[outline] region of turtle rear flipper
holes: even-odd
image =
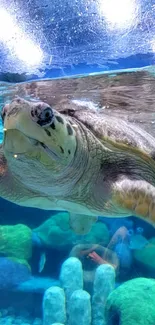
[[[123,179],[123,180],[116,182],[113,187],[112,195],[112,199],[113,203],[117,206],[121,208],[128,213],[132,215],[132,214],[142,218],[149,222],[153,224],[155,223],[155,187],[143,180],[137,180]]]

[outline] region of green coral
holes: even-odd
[[[25,225],[21,224],[17,224],[19,225],[0,226],[0,254],[1,254],[7,257],[12,258],[18,259],[18,261],[23,261],[23,263],[27,263],[27,261],[31,258],[32,252],[32,232],[30,228]]]
[[[105,224],[103,223],[99,223],[93,224],[91,231],[86,235],[82,236],[80,236],[76,235],[70,227],[69,218],[69,214],[66,212],[60,212],[51,217],[47,220],[44,223],[34,230],[42,241],[44,245],[51,247],[59,248],[63,248],[82,242],[94,244],[97,243],[103,243],[101,244],[105,246],[108,244],[109,240],[109,232]]]
[[[105,314],[107,322],[107,324],[114,325],[118,324],[125,325],[155,325],[155,279],[140,278],[136,278],[126,282],[113,291],[108,297],[106,304],[105,310]]]

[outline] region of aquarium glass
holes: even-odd
[[[0,7],[0,151],[0,325],[155,325],[155,319],[155,128],[155,5],[153,0],[0,0]]]

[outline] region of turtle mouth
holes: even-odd
[[[52,150],[47,147],[44,143],[40,142],[37,143],[42,147],[42,150],[43,148],[44,152],[47,152],[45,153],[53,159],[56,160],[60,160],[60,157]]]
[[[57,153],[53,150],[49,149],[49,147],[44,144],[44,143],[32,138],[28,137],[30,142],[31,142],[32,145],[39,147],[41,147],[42,150],[51,158],[55,160],[60,160],[60,158]]]
[[[58,161],[60,160],[60,158],[54,151],[50,149],[42,142],[41,142],[29,137],[28,140],[29,138],[30,143],[34,146],[39,148],[40,147],[42,151],[46,153],[50,158]],[[21,155],[26,154],[26,151],[18,152],[18,151],[14,154],[20,156]],[[12,154],[13,154],[15,153],[12,151],[8,151]]]
[[[57,161],[61,159],[60,158],[57,152],[54,152],[56,151],[51,149],[46,145],[44,145],[46,144],[34,138],[30,137],[26,135],[26,136],[28,140],[32,146],[42,150],[42,151],[52,159],[57,160]],[[18,152],[18,148],[16,152],[13,151],[15,150],[11,150],[7,149],[11,154],[20,155],[26,154],[27,150],[31,149],[29,148],[30,149],[20,150]],[[5,143],[6,137],[4,137],[4,145]]]

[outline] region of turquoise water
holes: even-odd
[[[29,203],[22,207],[18,205],[19,197],[23,196],[22,188],[23,180],[26,188],[35,188],[33,175],[29,174],[25,162],[16,172],[16,176],[9,174],[7,192],[2,190],[0,210],[0,291],[3,298],[0,304],[0,324],[47,325],[58,323],[66,325],[155,325],[154,301],[155,297],[155,234],[154,223],[148,218],[136,217],[132,208],[127,218],[117,216],[109,218],[101,214],[99,209],[97,221],[87,233],[75,233],[74,220],[70,221],[68,211],[55,211],[50,208],[46,210],[46,202],[43,207],[40,199],[37,203],[35,208],[30,207]],[[154,66],[143,69],[126,70],[107,73],[80,75],[72,77],[17,83],[11,83],[1,82],[0,87],[0,100],[1,110],[17,96],[35,103],[42,100],[53,108],[61,110],[71,108],[76,105],[80,111],[81,107],[87,107],[87,113],[85,122],[88,127],[91,122],[89,112],[93,111],[94,117],[106,118],[110,126],[110,132],[113,127],[112,118],[119,119],[120,123],[120,132],[124,121],[133,125],[133,130],[140,126],[145,142],[148,134],[152,136],[153,148],[155,132],[155,91]],[[0,124],[0,139],[2,143],[5,130],[5,122]],[[12,176],[20,183],[17,194],[11,179]],[[50,189],[47,176],[44,191],[46,198]],[[19,159],[16,146],[18,142],[14,142],[13,150],[14,158]],[[39,184],[44,184],[44,172],[39,174]],[[12,174],[11,165],[12,161],[10,157],[6,156],[8,167]],[[98,186],[95,193],[96,197],[102,192]],[[152,189],[151,197],[152,203],[154,199],[154,193]],[[153,184],[153,172],[149,181]],[[131,177],[134,172],[134,166],[132,166]],[[36,173],[40,167],[36,164]],[[145,172],[141,177],[146,179]],[[14,192],[16,198],[14,203],[13,196]],[[117,168],[117,161],[113,168]],[[154,158],[152,150],[150,154]]]

